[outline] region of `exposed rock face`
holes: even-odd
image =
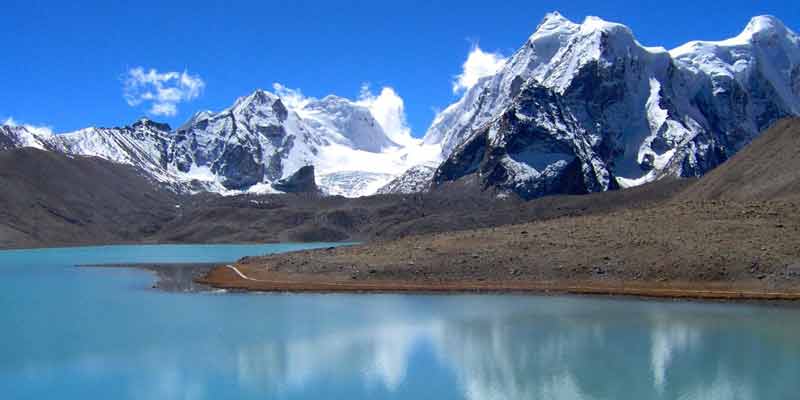
[[[12,127],[6,126],[0,126],[0,151],[4,150],[13,149],[18,147],[17,143],[14,140],[11,131]]]
[[[314,167],[310,165],[301,168],[293,174],[272,184],[272,187],[276,190],[287,193],[320,193],[319,189],[316,185]]]
[[[312,136],[302,126],[294,132],[287,131],[286,124],[300,125],[297,115],[288,111],[280,98],[270,93],[259,90],[248,96],[240,99],[230,108],[215,114],[207,112],[199,113],[175,132],[175,139],[170,148],[170,156],[179,172],[186,174],[209,174],[216,177],[227,190],[243,190],[259,183],[277,180],[284,176],[287,168],[293,171],[301,167],[304,161],[310,160],[312,155],[309,147],[294,147],[297,139],[310,146],[320,143],[320,139]]]
[[[389,194],[393,193],[406,194],[429,191],[436,169],[436,165],[419,165],[411,168],[401,175],[379,189],[376,194]]]
[[[693,42],[672,51],[641,47],[627,27],[591,17],[577,25],[556,14],[551,14],[498,74],[484,79],[438,117],[425,140],[444,140],[443,147],[452,151],[433,177],[434,185],[476,173],[482,185],[512,191],[528,199],[550,194],[603,191],[645,183],[666,176],[699,176],[722,163],[776,121],[787,116],[800,115],[800,97],[793,88],[792,73],[800,64],[800,39],[773,17],[755,17],[741,35],[723,42]]]

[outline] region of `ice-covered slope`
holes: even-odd
[[[720,42],[693,42],[672,51],[641,46],[627,27],[590,16],[579,25],[554,12],[546,17],[537,30],[496,75],[483,79],[437,118],[424,139],[429,143],[441,142],[448,157],[434,175],[435,185],[476,172],[484,185],[512,191],[527,198],[556,193],[582,193],[636,185],[668,175],[699,176],[726,160],[776,120],[800,113],[799,37],[773,17],[755,17],[738,37]]]
[[[430,189],[431,183],[438,164],[432,163],[416,165],[409,169],[399,176],[396,177],[377,191],[376,194],[387,194],[396,193],[407,194],[420,192],[424,192]]]
[[[52,136],[50,143],[51,149],[68,154],[99,157],[114,162],[136,166],[149,173],[160,182],[171,183],[175,178],[167,172],[169,161],[167,152],[171,138],[169,125],[157,123],[143,118],[130,126],[119,128],[99,128],[91,127],[72,132]]]
[[[347,146],[353,149],[376,153],[398,146],[388,136],[367,108],[358,105],[347,99],[330,95],[320,100],[315,99],[310,101],[297,111],[312,129],[321,132],[332,142]]]

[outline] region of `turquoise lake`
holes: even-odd
[[[702,400],[796,399],[800,394],[800,309],[795,307],[656,301],[586,297],[553,297],[510,295],[323,295],[200,293],[169,293],[151,289],[154,276],[139,270],[74,268],[76,264],[161,262],[223,262],[244,256],[306,248],[310,245],[220,246],[131,246],[5,251],[0,255],[0,399],[593,399],[659,399]]]

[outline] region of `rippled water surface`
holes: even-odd
[[[794,399],[800,391],[800,310],[788,307],[646,301],[592,298],[518,296],[326,295],[167,293],[151,290],[152,275],[137,270],[79,269],[73,265],[100,263],[230,261],[242,256],[302,248],[306,245],[267,245],[259,246],[125,246],[0,252],[0,399],[372,399]]]

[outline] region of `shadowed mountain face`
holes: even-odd
[[[790,199],[795,200],[800,199],[800,118],[781,120],[725,163],[702,178],[700,182],[685,192],[680,197],[687,200],[730,200],[744,202]]]
[[[582,196],[550,197],[524,203],[516,198],[497,199],[494,195],[474,190],[474,186],[456,182],[426,194],[372,196],[355,199],[311,193],[225,196],[207,193],[188,196],[177,195],[145,177],[136,169],[97,158],[69,157],[56,153],[26,148],[0,152],[0,183],[5,188],[0,193],[0,248],[154,242],[174,243],[291,242],[388,239],[423,233],[444,232],[508,224],[524,221],[578,214],[605,212],[623,207],[637,207],[669,199],[673,193],[686,186],[687,182],[666,182],[623,191]],[[307,172],[286,183],[298,189],[313,189]]]
[[[109,243],[123,241],[136,241],[159,230],[163,224],[177,216],[176,199],[175,194],[160,188],[135,168],[110,162],[99,158],[69,157],[62,154],[30,148],[0,151],[0,185],[3,189],[0,195],[0,247],[38,246],[52,244],[70,244]]]

